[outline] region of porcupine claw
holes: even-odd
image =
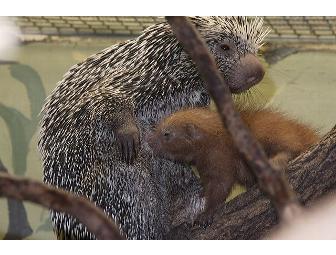
[[[140,137],[138,129],[135,125],[128,125],[130,126],[119,128],[121,129],[116,130],[116,138],[118,145],[121,159],[128,164],[133,164],[135,159],[137,158],[138,153],[140,145]]]

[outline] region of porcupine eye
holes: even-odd
[[[230,46],[227,44],[223,44],[220,46],[223,51],[229,51],[230,50]]]

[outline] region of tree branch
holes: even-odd
[[[216,105],[225,127],[227,128],[240,152],[245,158],[248,164],[258,180],[260,188],[269,196],[276,207],[280,216],[291,218],[294,213],[298,211],[299,206],[295,195],[288,183],[282,171],[277,171],[272,168],[263,149],[248,129],[241,119],[239,114],[235,109],[230,90],[224,81],[213,57],[208,50],[206,45],[195,28],[186,17],[166,17],[167,20],[177,38],[196,65],[207,86],[208,90]]]
[[[118,227],[97,207],[85,198],[76,196],[58,189],[53,188],[39,182],[28,179],[13,177],[4,173],[0,173],[0,196],[6,197],[19,200],[29,201],[43,206],[47,208],[66,213],[75,217],[87,227],[89,231],[93,233],[99,239],[108,239],[106,240],[115,239],[124,239],[120,233]],[[7,171],[0,160],[0,169],[7,172]]]

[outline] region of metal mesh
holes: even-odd
[[[23,35],[47,35],[70,36],[135,36],[140,34],[142,30],[151,25],[164,20],[164,17],[138,17],[130,16],[126,17],[118,16],[109,17],[105,16],[100,17],[94,16],[86,16],[42,17],[35,16],[33,17],[11,17],[20,29]],[[291,17],[278,16],[274,17],[270,16],[265,16],[265,25],[270,27],[272,31],[266,40],[280,40],[284,41],[293,40],[324,41],[335,41],[336,37],[336,17],[321,17],[315,16],[311,17],[303,16],[289,16]]]

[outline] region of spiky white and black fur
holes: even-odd
[[[138,38],[114,45],[90,57],[83,62],[72,67],[48,98],[43,109],[39,146],[42,156],[45,182],[89,198],[104,210],[111,217],[117,221],[123,234],[130,239],[163,239],[170,228],[174,217],[170,208],[180,208],[195,215],[203,208],[204,202],[200,197],[201,188],[197,178],[193,174],[189,167],[165,160],[154,159],[150,150],[143,137],[161,118],[184,107],[204,106],[209,104],[209,97],[194,65],[180,46],[167,23],[160,23],[147,28]],[[257,18],[249,22],[246,18],[226,17],[196,17],[191,19],[206,40],[225,78],[231,75],[234,66],[241,56],[248,53],[255,54],[267,32],[262,27],[262,19]],[[126,164],[120,158],[113,127],[115,121],[126,123],[134,117],[141,136],[141,148],[138,156],[133,165]],[[88,232],[85,227],[72,217],[53,211],[51,217],[55,231],[59,238],[94,239],[94,235]],[[223,40],[228,40],[237,46],[237,54],[229,60],[217,53],[216,45]]]

